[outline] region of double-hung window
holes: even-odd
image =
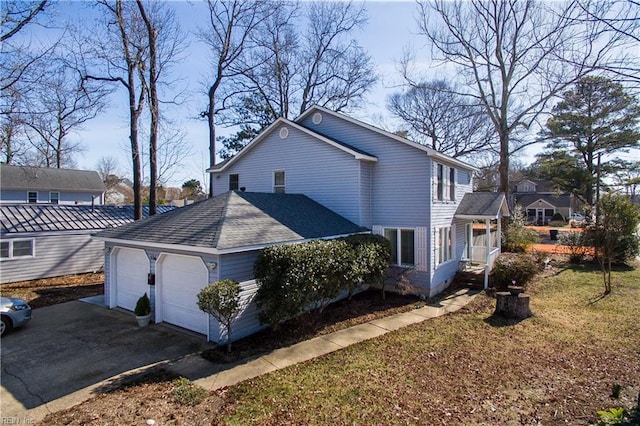
[[[49,202],[52,204],[59,204],[60,194],[59,192],[50,192],[49,195]]]
[[[436,174],[435,178],[436,182],[435,189],[435,199],[442,201],[448,200],[455,201],[456,190],[455,185],[456,172],[455,168],[446,166],[442,164],[436,164]]]
[[[391,262],[394,264],[407,267],[411,267],[415,265],[415,234],[413,229],[389,228],[384,228],[384,236],[391,242]]]
[[[38,201],[38,192],[36,191],[29,191],[28,194],[28,203],[37,203]]]
[[[6,240],[0,242],[0,259],[4,260],[18,258],[34,257],[34,239],[26,239],[24,240]]]
[[[239,175],[237,174],[230,174],[229,177],[229,189],[230,191],[239,189]]]
[[[276,193],[285,193],[285,171],[283,170],[276,170],[278,171],[274,171],[273,180],[274,183],[273,188],[273,192]]]
[[[452,227],[444,227],[440,228],[436,228],[435,234],[437,239],[436,244],[436,265],[438,265],[448,261],[453,258],[453,250],[452,231]]]

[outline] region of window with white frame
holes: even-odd
[[[28,194],[28,203],[37,203],[38,201],[38,192],[36,191],[29,191]]]
[[[455,202],[455,191],[456,179],[455,181],[456,172],[455,168],[449,167],[442,164],[436,164],[435,173],[435,183],[436,181],[434,199],[441,201],[450,200]]]
[[[285,171],[283,170],[278,170],[274,171],[274,179],[273,192],[276,193],[285,193]]]
[[[455,168],[449,168],[449,182],[448,180],[449,186],[449,199],[453,201],[455,201],[456,197],[455,196],[455,172],[456,172]]]
[[[393,228],[384,228],[384,236],[391,242],[391,260],[392,264],[408,267],[411,267],[415,265],[415,233],[413,229]]]
[[[59,192],[50,192],[49,195],[49,202],[52,204],[59,204],[60,194]]]
[[[453,258],[453,252],[452,227],[444,227],[435,229],[436,241],[436,259],[435,264],[438,265],[448,261]]]
[[[34,239],[26,239],[24,240],[6,240],[0,242],[0,259],[3,260],[19,258],[25,258],[34,256]]]
[[[229,189],[230,191],[239,189],[239,175],[237,174],[230,174],[229,177]]]

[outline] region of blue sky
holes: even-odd
[[[380,79],[369,95],[365,107],[354,113],[355,117],[376,125],[383,123],[391,126],[391,120],[384,107],[386,95],[397,89],[400,79],[396,68],[405,48],[424,49],[424,40],[416,35],[417,27],[415,20],[417,9],[416,3],[412,1],[366,1],[365,6],[368,12],[369,22],[364,28],[353,35],[370,54]],[[195,178],[204,183],[208,154],[207,129],[206,122],[194,119],[207,103],[202,84],[207,67],[207,49],[194,37],[190,37],[191,43],[186,59],[175,69],[174,76],[183,78],[189,94],[188,101],[178,107],[173,107],[172,118],[182,123],[192,147],[192,154],[182,162],[181,166],[169,182],[169,186],[179,186],[188,179]],[[105,156],[117,157],[123,175],[129,173],[128,139],[126,95],[122,90],[112,95],[109,111],[86,124],[84,129],[72,137],[84,145],[86,151],[77,158],[78,168],[94,169],[99,159]],[[206,24],[206,5],[199,1],[177,1],[172,3],[183,29],[191,32]],[[62,5],[62,12],[88,19],[92,13],[90,9],[79,7],[78,3],[67,3]],[[219,129],[219,134],[225,134],[224,129]]]

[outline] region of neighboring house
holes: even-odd
[[[517,183],[513,192],[514,203],[520,205],[526,215],[528,223],[533,223],[541,225],[548,223],[556,212],[561,213],[565,219],[570,217],[571,213],[581,212],[583,209],[583,204],[574,194],[561,193],[554,189],[552,182],[544,180],[530,180],[526,179]]]
[[[105,187],[97,171],[48,168],[28,167],[0,164],[0,203],[58,204],[65,205],[100,205],[104,203]]]
[[[156,322],[165,321],[206,334],[210,340],[225,341],[216,322],[197,310],[196,293],[208,282],[231,277],[241,282],[244,300],[250,301],[256,287],[253,277],[253,266],[260,249],[269,245],[290,243],[362,232],[371,232],[386,236],[392,243],[392,263],[410,270],[412,283],[428,296],[437,294],[450,285],[462,259],[491,266],[499,251],[500,218],[508,213],[505,196],[497,193],[471,193],[474,167],[424,146],[321,107],[313,106],[294,121],[279,118],[234,157],[213,167],[215,197],[162,216],[100,233],[97,237],[105,241],[108,249],[105,286],[108,306],[132,309],[136,299],[146,291],[152,294]],[[233,331],[237,339],[260,328],[250,304],[241,317],[241,332]],[[474,247],[473,224],[478,221],[486,225],[488,247]],[[328,225],[319,232],[302,232],[298,227]],[[147,273],[155,274],[155,285],[147,285]],[[285,213],[292,215],[287,220],[283,219]],[[345,223],[334,229],[333,224]]]
[[[17,205],[1,204],[0,209],[1,232],[0,237],[0,283],[4,283],[97,271],[102,269],[104,264],[104,245],[100,242],[91,239],[91,235],[101,230],[122,225],[133,221],[133,206],[74,206],[39,204],[23,204]],[[166,207],[158,207],[159,213],[173,209]]]

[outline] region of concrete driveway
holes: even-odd
[[[196,335],[161,324],[139,329],[133,314],[78,301],[74,301],[34,310],[32,320],[26,325],[3,337],[0,349],[2,371],[1,375],[0,406],[3,419],[10,417],[25,422],[43,417],[48,412],[69,405],[69,396],[86,387],[95,393],[97,384],[116,375],[157,362],[175,359],[210,346],[204,335]],[[62,404],[51,403],[68,399]]]

